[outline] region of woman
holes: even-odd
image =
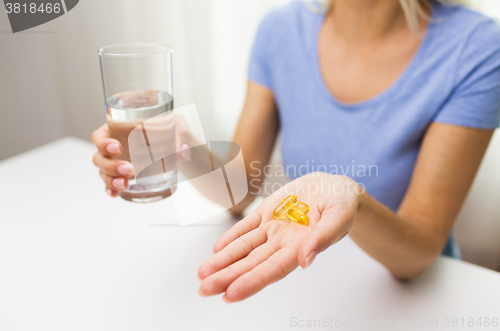
[[[403,0],[334,0],[328,10],[319,12],[303,2],[295,1],[268,14],[260,25],[251,55],[247,97],[234,140],[242,148],[249,178],[262,180],[262,169],[267,164],[279,129],[283,137],[282,150],[284,164],[299,169],[302,165],[312,172],[310,165],[356,170],[345,174],[322,172],[289,175],[298,178],[264,200],[255,211],[238,223],[215,243],[213,256],[199,268],[200,295],[212,295],[225,292],[224,299],[228,302],[243,300],[293,271],[297,266],[308,267],[319,253],[349,234],[362,249],[381,263],[397,278],[408,279],[423,273],[440,254],[459,257],[451,232],[454,221],[471,184],[500,116],[500,27],[490,19],[460,6],[433,1]],[[111,160],[122,148],[106,134],[105,125],[94,133],[93,140],[99,150],[93,162],[100,168],[110,194],[115,195],[127,185],[116,168],[124,162]],[[309,226],[271,219],[272,209],[291,192],[311,206]],[[239,214],[251,201],[255,194],[251,194],[232,211]],[[371,167],[377,170],[371,173],[357,171]],[[113,186],[114,181],[124,185]]]

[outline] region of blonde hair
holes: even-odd
[[[427,5],[428,6],[433,2],[438,2],[442,4],[448,5],[459,4],[465,4],[466,0],[399,0],[400,5],[404,13],[406,20],[411,31],[415,33],[419,33],[419,19],[431,20],[425,9]],[[304,0],[308,6],[311,11],[318,12],[326,12],[331,6],[334,0]]]

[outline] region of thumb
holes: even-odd
[[[332,208],[323,212],[320,219],[316,224],[314,228],[303,240],[299,248],[298,257],[299,265],[304,269],[311,265],[317,255],[345,237],[351,229],[354,216],[352,212],[345,210],[338,210],[341,208]]]

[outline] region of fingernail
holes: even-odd
[[[182,152],[181,150],[182,157],[187,161],[190,161],[191,159],[191,151],[188,145],[187,144],[183,144],[181,148]]]
[[[311,265],[315,258],[317,254],[317,251],[315,250],[313,250],[306,258],[304,269]]]
[[[113,180],[112,183],[113,186],[119,189],[125,189],[125,180],[122,178],[117,178]]]
[[[204,294],[201,290],[201,288],[199,288],[198,292],[200,296],[204,297],[208,296]]]
[[[201,282],[202,280],[198,274],[197,276],[197,280]]]
[[[229,304],[232,303],[232,302],[228,300],[225,294],[222,296],[222,298],[225,302]]]
[[[120,149],[119,144],[115,143],[111,143],[107,145],[106,149],[108,153],[113,154],[118,154],[120,153]]]
[[[120,165],[119,165],[117,169],[117,172],[124,175],[133,175],[133,168],[132,164],[128,163],[124,163]]]
[[[109,189],[106,189],[107,194],[112,197],[113,197],[111,189],[107,188]]]

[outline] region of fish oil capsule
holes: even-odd
[[[299,211],[304,214],[307,214],[309,210],[309,206],[306,204],[300,201],[297,201],[295,205],[292,208]]]
[[[286,219],[293,221],[297,223],[307,225],[308,223],[308,219],[307,214],[309,210],[309,206],[301,201],[298,201],[296,195],[290,195],[281,202],[274,210],[272,214],[273,218],[281,220]]]
[[[307,225],[308,225],[308,216],[301,212],[296,209],[292,209],[294,208],[288,210],[287,215],[290,220],[300,224]]]
[[[297,197],[295,195],[291,195],[286,198],[274,209],[273,214],[273,218],[278,219],[286,219],[287,217],[287,213],[290,208],[295,205],[297,201]]]

